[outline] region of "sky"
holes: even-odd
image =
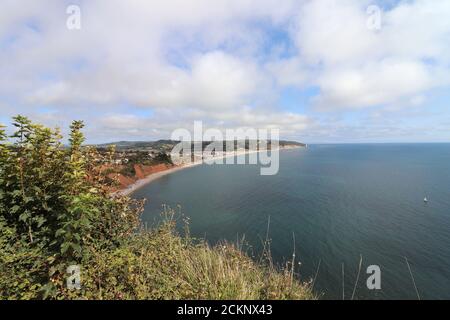
[[[72,120],[85,120],[88,143],[97,143],[121,140],[152,140],[170,137],[172,131],[179,128],[192,128],[194,121],[203,121],[205,128],[231,129],[243,127],[280,129],[281,138],[314,143],[450,142],[450,1],[446,0],[371,0],[163,0],[70,0],[2,0],[0,11],[0,123],[9,124],[13,115],[22,114],[46,125],[62,127],[64,133]],[[67,11],[70,5],[76,5],[80,11]]]

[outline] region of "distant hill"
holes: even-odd
[[[111,145],[115,145],[118,150],[146,150],[153,149],[151,150],[169,151],[177,144],[181,141],[169,140],[158,140],[156,141],[121,141],[94,145],[98,148],[106,148]],[[294,141],[280,140],[279,145],[283,147],[292,146],[305,147],[306,144]],[[210,140],[209,142],[203,142],[203,146],[210,144]],[[237,141],[238,144],[244,144],[244,141]]]
[[[95,147],[101,148],[105,148],[111,145],[115,145],[118,150],[141,149],[147,149],[164,150],[169,148],[171,149],[175,145],[179,143],[179,141],[169,140],[160,140],[156,141],[121,141],[109,143],[99,144]]]

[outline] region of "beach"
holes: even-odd
[[[198,165],[202,164],[202,162],[193,162],[195,163],[185,165],[175,166],[169,169],[151,174],[142,179],[137,180],[136,182],[126,187],[126,188],[113,193],[113,195],[129,195],[133,193],[135,191],[157,179],[175,172],[192,167]]]
[[[209,161],[213,161],[239,156],[268,151],[266,150],[254,150],[252,151],[239,151],[221,156],[216,157],[212,158],[208,158],[190,163],[175,166],[166,170],[150,174],[144,178],[138,180],[134,183],[121,190],[115,192],[111,195],[123,195],[127,196],[130,195],[137,190],[162,177],[176,172],[203,164],[207,164]],[[289,146],[289,147],[280,148],[276,150],[285,150],[301,148],[300,146],[298,147]]]

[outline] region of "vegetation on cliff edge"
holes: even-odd
[[[224,243],[211,248],[205,241],[192,239],[187,232],[183,237],[176,232],[173,211],[166,211],[167,219],[157,227],[150,230],[143,229],[140,223],[143,202],[120,196],[110,197],[104,176],[99,173],[91,160],[96,158],[96,149],[83,146],[82,121],[72,122],[68,149],[62,146],[60,132],[34,123],[22,116],[16,116],[14,120],[15,133],[9,138],[0,126],[0,299],[310,299],[315,298],[308,283],[300,283],[295,277],[292,263],[277,271],[269,259],[256,263],[236,245]],[[69,265],[79,265],[81,269],[81,290],[69,290],[66,285],[67,276],[66,271]]]

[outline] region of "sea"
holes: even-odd
[[[275,264],[281,268],[295,256],[295,274],[302,281],[309,281],[320,298],[341,300],[386,299],[450,299],[450,144],[347,144],[333,145],[317,144],[304,148],[280,151],[279,173],[272,176],[260,175],[260,165],[199,165],[165,176],[136,191],[132,197],[147,199],[142,219],[148,226],[157,225],[162,219],[161,212],[165,206],[172,208],[181,216],[188,217],[191,236],[203,238],[213,245],[223,241],[244,243],[244,250],[258,261],[265,241],[269,240],[272,258]]]

